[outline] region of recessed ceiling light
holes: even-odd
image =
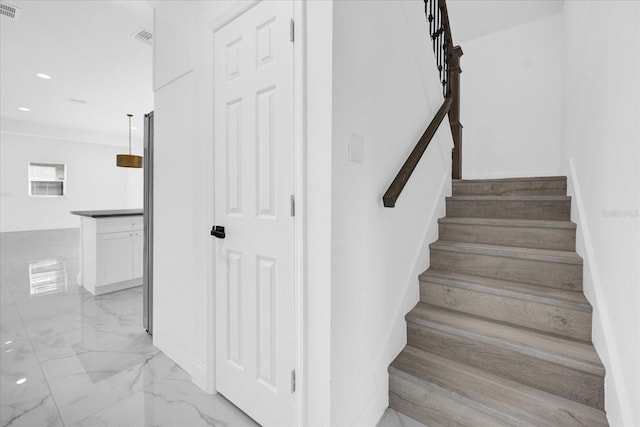
[[[132,126],[131,129],[133,130],[137,130],[138,128],[134,126]]]
[[[27,379],[23,377],[23,378],[18,379],[16,382],[16,384],[20,385],[24,383],[24,381],[25,383]]]
[[[37,73],[36,76],[42,79],[51,79],[51,76],[43,73]]]
[[[24,107],[19,107],[18,110],[26,112],[29,112],[30,110],[30,108]]]

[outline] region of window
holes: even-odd
[[[29,196],[63,196],[66,176],[66,168],[64,164],[29,163]]]

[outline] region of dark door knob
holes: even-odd
[[[225,237],[225,228],[222,226],[213,226],[211,230],[211,235],[217,238],[224,239]]]

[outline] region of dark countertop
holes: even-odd
[[[76,215],[95,218],[117,217],[120,216],[132,216],[143,215],[143,209],[122,209],[118,210],[104,210],[82,211],[72,211],[69,213]]]

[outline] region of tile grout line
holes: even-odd
[[[125,400],[139,393],[147,394],[147,390],[144,390],[133,392],[133,388],[141,375],[138,375],[131,384],[132,392],[131,394],[115,401],[103,408],[99,409],[83,418],[76,421],[69,427],[75,426],[84,421],[94,416],[115,406],[121,403]],[[161,353],[159,350],[158,352],[149,357],[145,359],[145,361],[129,369],[140,368],[142,372],[147,364]]]
[[[66,427],[66,424],[62,416],[55,398],[53,394],[47,378],[42,367],[39,355],[36,351],[29,331],[26,326],[22,313],[15,297],[12,290],[9,289],[12,295],[14,305],[16,306],[16,310],[17,312],[30,345],[31,349],[38,364],[38,367],[47,386],[48,391],[50,396],[52,400],[61,423],[63,427]]]

